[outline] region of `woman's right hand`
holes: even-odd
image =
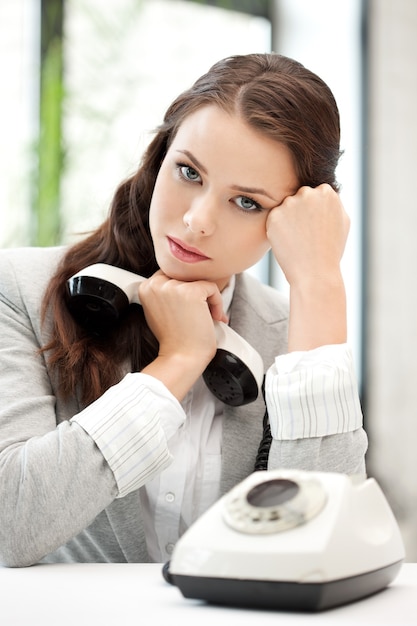
[[[158,271],[151,277],[139,285],[139,298],[144,310],[146,321],[159,342],[159,356],[142,371],[161,380],[176,398],[181,400],[204,370],[216,352],[216,340],[213,320],[227,321],[223,311],[221,295],[216,284],[206,281],[184,282],[169,278],[162,271]]]

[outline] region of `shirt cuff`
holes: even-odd
[[[185,421],[185,414],[180,404],[159,380],[146,374],[132,373],[126,375],[121,382],[110,388],[97,400],[70,420],[79,424],[94,440],[114,474],[119,492],[118,497],[122,497],[140,487],[170,464],[172,458],[167,445],[167,441]]]
[[[272,437],[281,440],[291,440],[326,436],[354,431],[362,426],[362,416],[351,348],[346,344],[334,344],[320,347],[310,351],[291,353],[277,357],[266,374],[265,391]]]

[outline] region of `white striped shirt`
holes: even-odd
[[[220,481],[223,405],[213,397],[200,378],[180,404],[159,380],[143,373],[131,373],[83,411],[72,418],[92,437],[112,470],[118,487],[118,497],[122,497],[139,488],[147,546],[151,560],[161,562],[168,560],[177,540],[188,526],[216,500]],[[362,417],[351,351],[347,344],[320,347],[315,350],[278,356],[266,375],[265,390],[272,435],[277,440],[291,440],[325,436],[354,431],[362,426]],[[225,304],[229,304],[235,283],[231,283],[222,294]]]
[[[323,346],[314,350],[303,352],[295,352],[277,357],[267,373],[265,387],[269,418],[273,437],[280,440],[291,440],[315,437],[320,437],[354,431],[362,426],[362,416],[351,350],[347,344]]]
[[[180,404],[159,380],[146,374],[130,373],[119,383],[109,389],[97,400],[71,419],[79,424],[93,439],[113,471],[119,491],[118,497],[122,497],[146,483],[150,478],[169,465],[172,458],[166,441],[183,425],[185,416]]]

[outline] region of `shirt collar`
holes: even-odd
[[[223,304],[223,308],[226,314],[228,314],[232,302],[235,286],[236,280],[235,275],[232,275],[228,283],[221,293]]]

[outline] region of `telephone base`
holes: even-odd
[[[183,596],[187,598],[203,600],[210,604],[227,605],[244,608],[296,611],[303,612],[310,612],[326,610],[361,599],[374,594],[385,588],[397,576],[402,564],[402,560],[382,568],[347,578],[331,581],[316,583],[283,582],[267,580],[247,580],[205,577],[170,574],[170,582],[179,588]]]

